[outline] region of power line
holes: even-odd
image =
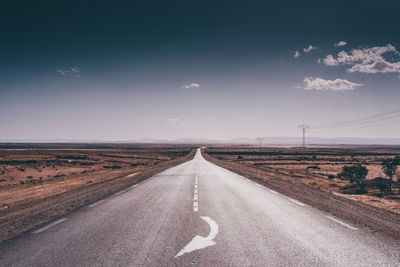
[[[284,135],[280,136],[282,138],[288,137],[292,134],[298,131],[298,128],[296,128],[292,130]]]
[[[380,122],[384,120],[393,119],[400,119],[400,108],[398,109],[397,109],[381,113],[357,119],[344,121],[335,123],[322,125],[314,127],[312,128],[315,129],[324,129],[339,128],[355,126],[365,124],[372,124],[376,122]]]

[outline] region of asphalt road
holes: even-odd
[[[400,246],[383,238],[355,227],[330,215],[253,182],[207,161],[198,152],[193,160],[167,170],[139,184],[17,237],[0,245],[0,266],[187,266],[191,265],[212,266],[400,266]]]

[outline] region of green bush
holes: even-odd
[[[357,164],[358,165],[350,166],[343,166],[341,172],[337,175],[342,179],[347,180],[353,185],[357,186],[359,190],[359,193],[367,193],[366,186],[366,177],[368,173],[368,169],[364,166]]]

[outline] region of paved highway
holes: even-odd
[[[4,243],[0,247],[0,266],[187,266],[191,265],[210,266],[400,266],[400,246],[378,236],[355,227],[330,215],[253,182],[204,160],[199,150],[194,159],[190,161],[165,171],[139,184]]]

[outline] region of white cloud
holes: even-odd
[[[347,42],[345,41],[340,41],[336,43],[333,45],[336,47],[342,47],[347,45]]]
[[[78,73],[80,72],[80,69],[77,67],[75,66],[71,68],[71,72]]]
[[[295,51],[294,56],[296,58],[298,58],[301,54],[297,51]]]
[[[383,56],[383,54],[390,53],[400,55],[400,54],[394,46],[389,44],[382,47],[378,47],[355,49],[352,50],[348,53],[344,51],[339,52],[336,59],[331,55],[327,55],[324,60],[325,65],[333,66],[338,65],[348,65],[353,66],[346,71],[350,72],[371,73],[400,73],[400,62],[388,62]]]
[[[80,77],[80,69],[77,67],[75,66],[69,69],[58,69],[57,71],[60,75],[64,76],[71,75],[78,77]]]
[[[312,51],[312,50],[316,50],[318,48],[311,45],[310,44],[308,48],[304,48],[303,51],[306,53],[308,53]]]
[[[183,89],[195,88],[200,87],[200,84],[196,83],[193,83],[189,84],[182,86]]]
[[[167,120],[174,123],[178,123],[181,122],[181,119],[179,118],[170,118]]]
[[[384,60],[377,60],[370,64],[364,64],[366,65],[358,64],[353,66],[353,67],[347,70],[350,72],[373,73],[400,73],[400,62],[395,63],[391,63]]]
[[[305,85],[304,89],[307,90],[331,90],[336,91],[353,90],[357,87],[361,86],[364,84],[351,82],[350,81],[343,79],[327,80],[320,78],[307,77],[302,80],[304,81]]]
[[[334,58],[332,55],[327,55],[323,60],[324,64],[330,66],[334,66],[338,65],[338,61],[335,59]]]
[[[65,76],[70,72],[68,70],[64,70],[61,69],[57,70],[58,73],[63,76]]]

